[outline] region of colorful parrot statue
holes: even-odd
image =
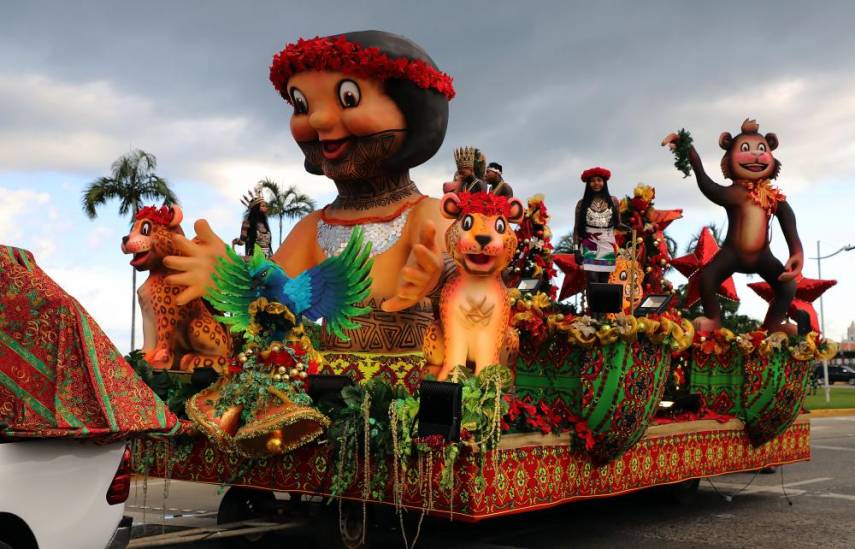
[[[227,249],[227,257],[219,260],[213,278],[215,287],[208,290],[205,299],[225,315],[214,317],[230,327],[232,332],[245,332],[251,323],[250,304],[261,298],[284,305],[298,319],[305,317],[313,321],[323,318],[328,330],[344,341],[349,340],[343,330],[359,327],[351,318],[369,312],[371,307],[356,306],[369,295],[372,281],[369,275],[374,261],[370,258],[371,243],[364,241],[362,229],[357,227],[352,231],[348,244],[340,255],[330,257],[294,278],[289,278],[281,267],[265,257],[258,245],[247,262],[231,249]]]

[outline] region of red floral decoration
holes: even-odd
[[[611,177],[611,173],[608,169],[600,167],[595,167],[584,170],[581,175],[581,180],[586,183],[593,177],[597,176],[601,177],[604,181],[608,181]]]
[[[402,57],[393,58],[374,47],[365,48],[348,40],[343,36],[336,37],[317,37],[308,40],[302,39],[295,43],[289,44],[280,52],[274,56],[270,69],[270,79],[277,90],[290,104],[291,100],[286,88],[289,77],[300,72],[310,70],[342,72],[351,75],[384,81],[388,79],[400,79],[409,80],[422,89],[432,89],[440,93],[450,100],[455,96],[452,77],[438,70],[421,60],[413,60]]]
[[[673,285],[665,277],[666,271],[670,268],[672,259],[668,247],[668,239],[664,231],[672,222],[682,217],[682,209],[666,210],[658,210],[653,206],[656,195],[655,188],[649,185],[639,184],[634,188],[631,196],[627,196],[621,200],[620,209],[622,222],[636,231],[636,235],[639,239],[637,257],[640,265],[644,270],[643,290],[645,295],[671,292]],[[628,242],[629,234],[617,233],[618,244],[622,246]]]
[[[546,293],[551,300],[555,300],[557,293],[557,288],[551,284],[551,280],[558,275],[553,262],[553,252],[554,248],[551,242],[551,231],[548,226],[549,218],[548,210],[541,194],[538,194],[528,199],[528,205],[522,221],[515,231],[518,243],[517,248],[508,269],[509,277],[506,281],[509,287],[516,287],[522,279],[539,279],[543,282],[538,290]]]
[[[510,206],[507,197],[483,192],[474,193],[466,192],[458,193],[461,215],[474,213],[478,213],[489,216],[494,216],[501,215],[506,217],[510,217]]]
[[[155,223],[163,225],[169,225],[172,221],[174,216],[174,212],[169,206],[163,206],[158,209],[156,206],[148,206],[143,208],[136,214],[135,218],[136,220],[147,219],[152,221]]]

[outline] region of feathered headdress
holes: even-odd
[[[454,154],[455,162],[458,169],[467,168],[474,168],[477,149],[471,146],[468,146],[455,149]]]
[[[241,202],[249,209],[250,209],[263,202],[265,202],[263,195],[263,187],[260,183],[255,186],[254,190],[251,190],[241,198]]]

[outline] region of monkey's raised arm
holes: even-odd
[[[702,193],[711,201],[721,206],[727,206],[733,204],[736,197],[734,197],[730,187],[723,186],[715,182],[706,174],[701,160],[695,148],[692,146],[689,152],[689,161],[696,176],[698,186]]]

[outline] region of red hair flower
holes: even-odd
[[[491,193],[479,192],[475,193],[465,192],[458,193],[461,215],[473,213],[478,213],[489,216],[501,215],[507,218],[510,217],[510,204],[507,197]]]
[[[173,210],[167,206],[163,206],[159,209],[154,206],[147,206],[138,211],[135,217],[136,220],[147,219],[157,224],[164,225],[168,225],[172,222],[174,214]]]
[[[343,35],[334,37],[316,37],[308,40],[302,39],[295,43],[289,44],[280,52],[274,56],[270,69],[270,80],[282,97],[290,103],[291,99],[286,89],[289,78],[296,73],[310,70],[342,72],[351,75],[379,80],[398,79],[408,80],[423,89],[433,89],[450,100],[455,96],[452,77],[436,69],[422,60],[399,57],[393,59],[376,47],[365,48],[353,42],[348,41]]]
[[[608,169],[600,167],[595,167],[584,170],[581,175],[581,180],[586,183],[594,176],[598,176],[607,182],[611,176],[611,173]]]

